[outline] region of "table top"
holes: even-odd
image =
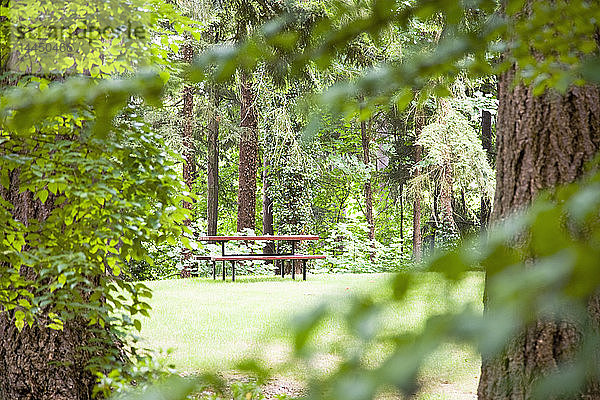
[[[306,240],[319,240],[321,237],[314,235],[263,235],[261,236],[202,236],[197,238],[196,240],[201,241],[238,241],[236,240],[245,241],[265,241],[274,240],[272,241],[281,240],[295,241]]]

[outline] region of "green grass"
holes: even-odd
[[[369,292],[383,295],[388,289],[384,284],[391,274],[337,274],[333,275],[310,275],[308,281],[285,279],[270,277],[239,277],[235,283],[201,278],[147,282],[153,293],[151,317],[143,322],[142,337],[146,346],[155,349],[173,349],[167,359],[181,372],[194,373],[204,369],[224,371],[230,370],[234,362],[254,350],[260,353],[265,339],[280,337],[285,334],[289,321],[296,313],[305,311],[324,301],[341,308],[345,306],[339,300],[350,293]],[[424,274],[420,276],[422,285],[419,290],[413,290],[409,296],[410,300],[407,304],[387,310],[383,323],[384,329],[392,330],[418,328],[427,316],[473,301],[480,306],[482,290],[482,277],[476,273],[470,277],[463,286],[457,289],[448,289],[435,274]],[[448,345],[428,360],[423,379],[431,381],[435,393],[426,395],[425,399],[442,399],[465,398],[440,395],[435,387],[458,383],[458,391],[467,392],[472,391],[479,366],[479,359],[473,348]],[[324,341],[328,335],[336,335],[337,325],[332,322],[324,327]],[[373,354],[375,363],[379,354]]]

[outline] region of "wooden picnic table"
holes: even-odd
[[[225,262],[229,260],[232,264],[232,281],[235,281],[235,261],[258,260],[267,260],[282,261],[281,272],[281,276],[285,277],[285,270],[283,265],[283,261],[288,260],[301,260],[303,264],[302,270],[303,274],[303,280],[306,280],[306,262],[310,259],[324,259],[325,255],[296,254],[296,244],[301,241],[306,240],[318,240],[320,237],[316,235],[265,235],[253,236],[232,235],[228,236],[204,236],[197,238],[198,241],[221,242],[221,256],[209,256],[213,263],[213,279],[216,279],[216,262],[221,260],[223,264],[222,273],[224,281],[226,276]],[[286,241],[291,243],[291,252],[281,253],[273,253],[269,254],[261,253],[227,254],[225,244],[230,241]],[[292,268],[292,278],[295,279],[295,268]]]

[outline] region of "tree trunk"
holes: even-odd
[[[264,158],[262,175],[263,183],[263,210],[262,217],[263,235],[274,235],[273,220],[273,202],[269,195],[269,192],[271,185],[269,177],[270,171],[270,159],[265,154]],[[275,252],[274,242],[266,242],[264,248],[264,254],[271,254]]]
[[[374,220],[371,178],[370,175],[364,186],[365,204],[365,214],[369,230],[368,237],[373,247],[374,246],[375,232],[375,225]],[[370,148],[371,136],[368,128],[367,129],[365,120],[360,122],[361,139],[363,154],[363,162],[367,168],[370,164]],[[375,254],[374,248],[370,255],[371,261],[374,261]]]
[[[241,103],[241,120],[240,125],[242,128],[240,136],[239,151],[239,176],[237,230],[241,231],[246,228],[255,229],[256,187],[256,176],[258,168],[258,126],[255,102],[255,95],[253,91],[252,83],[246,73],[242,71],[240,75]]]
[[[453,178],[454,174],[452,161],[454,148],[453,150],[447,142],[444,145],[442,168],[439,185],[440,218],[442,234],[442,245],[450,244],[455,239],[457,232],[456,224],[454,218],[454,211],[452,203],[453,193]],[[448,112],[449,105],[446,99],[440,99],[441,119],[440,123],[446,124],[445,117]]]
[[[195,150],[193,133],[194,125],[194,118],[193,87],[186,84],[183,89],[183,107],[182,111],[183,123],[182,148],[182,155],[184,160],[183,169],[183,179],[187,187],[189,192],[193,192],[193,187],[196,177],[196,173]],[[193,47],[189,36],[182,47],[182,58],[185,63],[191,64],[193,60]],[[181,277],[189,277],[190,273],[187,267],[191,256],[191,250],[187,248],[182,248],[183,268],[180,273]],[[190,211],[194,208],[192,203],[184,201],[182,206]],[[183,222],[187,226],[191,226],[191,221],[187,219]]]
[[[488,162],[493,165],[494,157],[492,145],[491,113],[486,110],[482,110],[481,117],[481,122],[482,132],[481,136],[483,149],[486,151]],[[480,218],[480,229],[483,231],[487,226],[489,221],[491,210],[491,203],[487,196],[482,193],[481,199]]]
[[[11,399],[36,400],[54,399],[61,400],[77,400],[90,399],[95,378],[86,368],[92,356],[83,346],[91,346],[92,334],[86,321],[78,318],[65,322],[64,331],[57,331],[34,324],[31,328],[26,324],[23,330],[19,332],[8,312],[0,309],[0,399],[5,400]],[[15,170],[9,173],[9,191],[0,186],[0,196],[15,206],[11,211],[14,218],[28,226],[30,220],[36,219],[41,223],[47,219],[54,208],[54,196],[51,192],[45,204],[34,198],[31,191],[19,192],[19,171]],[[21,273],[27,275],[34,272],[21,267]]]
[[[415,198],[413,204],[413,258],[415,262],[420,262],[422,253],[421,218],[421,202],[420,193],[415,193]],[[422,159],[422,146],[418,145],[414,145],[414,155],[415,167],[414,176],[417,177],[421,174],[421,168],[419,165]],[[415,141],[417,141],[421,133],[424,123],[424,117],[418,110],[415,116]]]
[[[207,158],[207,232],[208,236],[213,236],[217,234],[218,215],[219,168],[219,149],[218,145],[219,123],[219,117],[216,111],[218,109],[219,101],[217,90],[214,86],[210,91],[210,96],[214,107],[214,111],[208,123],[207,138],[207,149],[208,151]]]
[[[456,224],[454,220],[452,203],[453,185],[453,169],[449,154],[445,153],[444,158],[441,175],[440,188],[440,204],[441,208],[440,215],[443,235],[447,236],[443,239],[448,240],[456,233]]]
[[[564,96],[550,91],[539,97],[534,96],[532,89],[520,84],[513,87],[512,82],[515,72],[514,67],[499,78],[499,105],[497,125],[497,180],[492,219],[500,220],[528,205],[540,190],[576,180],[582,173],[586,162],[595,156],[600,148],[600,91],[596,86],[571,87]],[[512,340],[503,353],[492,359],[484,357],[477,398],[483,400],[526,399],[532,396],[532,380],[537,374],[555,370],[558,364],[567,359],[577,345],[579,334],[573,324],[559,320],[555,321],[538,321]],[[600,398],[598,383],[590,385],[583,393],[572,398]],[[596,322],[600,316],[598,301],[592,301],[589,309]]]
[[[401,254],[404,254],[404,220],[403,205],[404,207],[403,200],[403,184],[400,184],[399,191],[399,197],[400,219],[400,230],[401,250]]]

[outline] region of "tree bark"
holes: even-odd
[[[497,125],[497,178],[492,220],[501,220],[516,211],[526,207],[541,190],[575,180],[583,173],[584,165],[600,150],[600,90],[595,86],[571,87],[564,96],[550,91],[538,97],[534,96],[532,89],[522,84],[512,86],[515,71],[514,67],[499,78],[499,105]],[[484,358],[478,392],[479,400],[526,399],[532,396],[532,380],[540,373],[552,372],[562,362],[568,359],[577,344],[579,336],[576,325],[558,319],[554,321],[538,321],[512,340],[503,353],[495,358]],[[592,384],[582,393],[572,398],[600,399],[600,390],[597,382]],[[599,321],[600,315],[597,298],[593,300],[589,308],[593,320]]]
[[[183,179],[190,193],[193,191],[193,187],[196,177],[196,171],[195,150],[193,133],[194,127],[194,112],[193,92],[194,88],[190,85],[186,84],[183,89],[182,97],[183,101],[182,115],[183,121],[182,146],[182,155],[184,160],[183,169]],[[193,47],[189,36],[182,47],[182,58],[185,63],[191,64],[193,60]],[[190,273],[187,266],[191,257],[191,250],[186,248],[182,248],[183,268],[180,273],[181,277],[189,277]],[[183,207],[191,211],[194,203],[183,201]],[[191,226],[191,219],[186,219],[183,223],[187,226]]]
[[[415,193],[415,198],[413,202],[413,258],[415,262],[421,262],[422,250],[421,221],[421,200],[420,193]],[[418,145],[414,145],[414,157],[415,165],[414,176],[417,177],[421,174],[421,168],[419,164],[422,160],[422,146]],[[419,137],[424,124],[424,117],[418,110],[415,119],[415,135],[416,137],[415,142]]]
[[[207,218],[207,235],[212,236],[217,235],[218,215],[218,202],[219,180],[219,149],[218,145],[219,123],[219,117],[216,111],[218,108],[219,100],[216,88],[214,86],[210,91],[210,96],[215,110],[208,123],[207,138]]]
[[[26,324],[23,330],[19,332],[8,312],[0,309],[0,399],[31,400],[55,399],[60,400],[77,400],[90,399],[96,378],[85,368],[93,356],[83,348],[91,345],[92,334],[85,321],[78,318],[65,322],[64,331],[57,331],[34,324],[31,328]],[[28,225],[31,220],[38,220],[42,225],[54,208],[54,196],[51,192],[45,203],[35,199],[31,191],[19,192],[19,171],[15,170],[9,173],[9,191],[0,186],[0,196],[15,206],[11,211],[14,219]],[[30,269],[21,268],[21,273],[27,276],[33,273]]]
[[[494,154],[492,146],[492,134],[491,113],[486,110],[482,110],[481,115],[481,122],[482,132],[481,136],[483,149],[486,151],[488,161],[493,166],[494,158]],[[481,199],[480,216],[480,228],[483,232],[487,226],[489,221],[491,210],[491,203],[487,196],[482,193]]]
[[[240,75],[241,103],[241,119],[240,126],[242,127],[239,146],[239,176],[237,230],[241,231],[246,228],[255,229],[256,189],[256,178],[258,167],[258,126],[255,102],[255,95],[253,89],[252,83],[246,73],[242,71]]]
[[[371,176],[369,176],[364,186],[365,206],[365,214],[369,230],[368,237],[373,247],[374,246],[375,232],[375,227],[373,209],[373,201]],[[363,155],[363,162],[367,168],[370,164],[370,148],[371,136],[365,121],[360,121],[361,140]],[[374,248],[370,255],[371,262],[375,258]]]

